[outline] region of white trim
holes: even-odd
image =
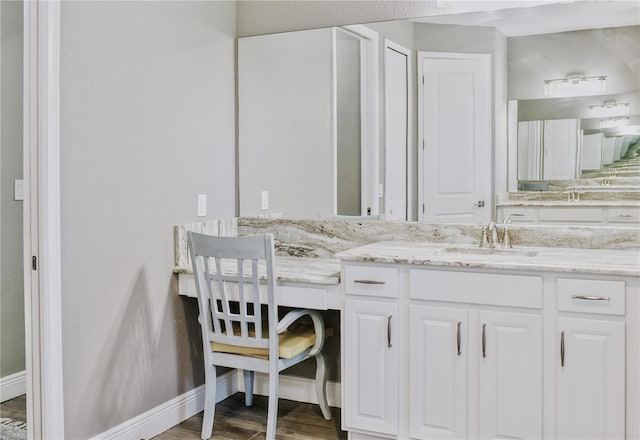
[[[60,226],[60,200],[59,69],[60,23],[60,1],[40,1],[24,2],[24,168],[25,190],[24,216],[25,332],[27,379],[27,417],[29,438],[64,438],[64,414],[63,397],[61,309]],[[38,270],[31,269],[31,256],[38,257]]]
[[[11,375],[0,378],[0,402],[4,402],[19,396],[26,394],[26,371],[20,371],[22,372],[15,373]]]
[[[508,122],[507,121],[508,150],[507,154],[508,168],[507,176],[508,182],[508,186],[507,191],[512,192],[518,191],[517,173],[518,169],[517,155],[518,151],[517,143],[518,135],[518,122],[517,118],[518,108],[518,100],[509,100],[507,104]]]
[[[412,111],[413,107],[412,88],[412,71],[411,50],[404,47],[388,39],[384,39],[384,70],[386,73],[387,55],[387,48],[406,56],[407,107],[406,146],[406,205],[405,220],[411,221],[415,218],[412,186],[413,172],[412,150],[411,146],[413,141],[412,136],[413,124]],[[388,115],[388,98],[387,81],[386,76],[383,78],[384,84],[384,139],[385,172],[384,197],[385,203],[384,208],[386,213],[388,208],[387,191],[388,186],[387,183],[389,156],[390,152],[387,147],[388,133],[387,127]]]
[[[286,399],[300,402],[318,404],[315,387],[315,379],[311,379],[285,375],[279,375],[278,393],[279,399]],[[341,407],[341,383],[337,382],[327,381],[327,400],[330,407]],[[254,394],[264,396],[268,396],[268,374],[262,373],[255,373],[254,386]],[[242,374],[238,374],[238,391],[244,392],[244,382]]]
[[[144,413],[92,438],[92,440],[115,439],[151,438],[177,425],[202,411],[204,407],[205,386],[201,385]],[[217,377],[216,390],[216,403],[223,400],[237,392],[237,370],[231,370]]]
[[[379,198],[378,194],[379,174],[379,74],[379,36],[377,32],[363,25],[351,25],[340,27],[357,36],[366,43],[362,58],[366,64],[366,74],[363,78],[363,85],[366,89],[366,93],[362,94],[361,98],[367,113],[361,115],[364,128],[361,132],[362,143],[366,148],[366,166],[360,169],[365,182],[366,192],[362,194],[362,199],[367,204],[363,204],[364,211],[361,215],[367,215],[365,207],[371,207],[371,215],[379,215]]]

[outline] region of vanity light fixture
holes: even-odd
[[[587,76],[580,74],[569,74],[564,78],[544,80],[544,92],[545,96],[551,96],[555,95],[559,88],[566,86],[584,88],[589,89],[586,91],[600,92],[604,92],[606,87],[606,76],[602,75],[598,76]]]
[[[589,115],[595,117],[628,115],[629,113],[630,103],[618,103],[613,100],[609,100],[602,103],[603,104],[589,106]]]
[[[624,126],[628,125],[630,121],[630,117],[613,117],[615,118],[602,119],[601,122],[601,128],[611,128]]]

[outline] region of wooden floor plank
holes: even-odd
[[[26,395],[22,395],[8,401],[0,403],[0,418],[10,418],[24,422],[26,422]]]
[[[340,409],[331,407],[333,419],[328,421],[323,418],[318,405],[309,404],[279,399],[279,406],[276,438],[280,440],[314,440],[342,440],[347,438],[346,432],[341,431]],[[237,393],[216,405],[213,434],[211,438],[225,440],[258,440],[266,438],[266,425],[268,398],[264,396],[254,396],[254,404],[251,408],[244,406],[244,393]],[[157,436],[152,440],[199,439],[203,413],[199,413],[171,429]]]

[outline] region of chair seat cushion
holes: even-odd
[[[279,335],[279,358],[289,359],[294,357],[315,344],[316,337],[313,325],[301,324],[292,324],[288,329]],[[231,353],[263,358],[268,359],[269,354],[268,348],[258,348],[212,342],[212,351]],[[332,328],[325,328],[325,337],[331,336],[333,332]],[[264,339],[268,339],[268,329],[263,330]],[[248,333],[255,335],[252,330]],[[234,327],[234,333],[236,333],[235,325]],[[240,333],[238,328],[237,334]]]

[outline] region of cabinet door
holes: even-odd
[[[509,438],[542,438],[542,319],[540,315],[512,312],[483,311],[479,312],[479,336],[478,341],[481,345],[480,374],[479,380],[480,394],[479,422],[480,438]]]
[[[557,318],[557,350],[558,356],[557,371],[557,438],[625,438],[625,323],[590,319]]]
[[[383,434],[398,435],[398,387],[399,383],[397,335],[398,331],[398,305],[394,302],[379,302],[355,300],[346,300],[344,316],[344,377],[343,384],[345,396],[344,401],[345,425],[346,429],[360,429]]]
[[[412,438],[467,438],[467,375],[468,343],[466,332],[467,326],[467,312],[465,308],[418,306],[411,306],[410,318],[410,434]]]

